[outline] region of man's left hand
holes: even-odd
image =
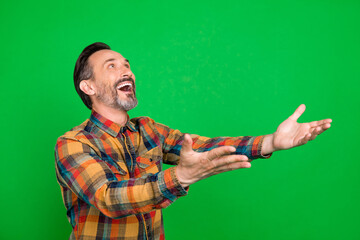
[[[288,149],[306,144],[307,142],[315,139],[315,138],[326,130],[330,128],[332,119],[327,119],[305,123],[297,123],[298,118],[302,115],[306,108],[304,104],[301,104],[291,116],[281,123],[274,134],[268,135],[265,137],[262,150],[262,154],[264,155],[268,154],[277,150],[281,150]]]

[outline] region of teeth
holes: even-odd
[[[120,84],[117,88],[119,91],[120,89],[121,88],[127,86],[133,87],[132,86],[132,84],[130,83],[124,83]]]

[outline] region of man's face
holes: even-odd
[[[128,111],[137,105],[137,101],[135,93],[135,77],[130,68],[129,61],[120,54],[111,50],[100,50],[91,55],[88,60],[93,72],[93,80],[95,84],[95,94],[96,100],[106,105],[115,109]]]

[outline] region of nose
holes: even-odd
[[[122,74],[122,78],[134,78],[132,71],[128,68],[125,68],[124,72]]]

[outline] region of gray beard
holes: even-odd
[[[116,101],[116,105],[114,106],[113,107],[119,110],[129,111],[130,110],[136,107],[138,103],[138,101],[134,93],[129,96],[128,94],[128,96],[130,99],[126,101],[119,101],[121,100],[117,97]]]
[[[107,94],[104,88],[100,88],[101,90],[97,96],[96,95],[97,99],[106,105],[112,108],[119,110],[128,111],[136,107],[138,103],[138,101],[136,97],[135,92],[127,95],[128,98],[129,99],[125,101],[121,101],[118,96],[116,91],[111,91],[111,94]]]

